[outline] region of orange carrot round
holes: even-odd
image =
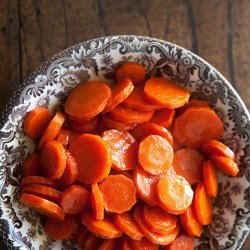
[[[34,184],[38,184],[50,187],[54,187],[56,186],[56,182],[53,180],[51,180],[47,178],[39,176],[29,176],[22,178],[21,184],[21,188],[25,188],[23,187]]]
[[[98,250],[116,250],[117,239],[115,238],[113,239],[108,239],[104,240],[104,241],[100,247],[99,246]]]
[[[87,133],[92,131],[96,129],[97,129],[97,128],[99,124],[99,120],[97,116],[92,119],[88,121],[83,123],[79,123],[77,122],[71,121],[71,125],[72,129],[79,133]]]
[[[157,110],[155,111],[153,116],[150,121],[153,123],[158,124],[158,125],[163,127],[168,128],[172,125],[174,118],[175,114],[175,110],[173,109],[160,109],[162,110]]]
[[[175,241],[166,247],[166,250],[182,250],[180,249],[187,250],[194,250],[194,238],[187,235],[181,234],[175,240]]]
[[[143,250],[141,249],[150,250],[158,250],[159,248],[159,246],[150,242],[147,238],[143,238],[139,241],[135,241],[129,238],[128,241],[131,247],[132,247],[131,250]]]
[[[35,153],[28,155],[24,161],[23,160],[22,169],[22,175],[23,177],[28,176],[37,176],[41,175],[40,155],[40,154],[41,153]]]
[[[118,249],[125,250],[134,250],[134,247],[133,249],[129,241],[131,240],[133,240],[128,237],[123,235],[121,238],[121,248]]]
[[[61,129],[57,137],[57,141],[61,143],[63,146],[64,147],[66,148],[68,144],[69,141],[70,131],[68,130]]]
[[[77,243],[81,250],[82,249],[91,250],[95,250],[99,248],[102,244],[103,243],[103,239],[91,233],[82,231],[82,233],[77,239]]]
[[[91,197],[92,208],[93,210],[94,218],[98,220],[103,220],[104,218],[104,204],[101,192],[100,191],[97,183],[91,185],[92,190]]]
[[[205,188],[205,189],[207,193],[210,197],[214,198],[217,196],[218,192],[218,183],[216,170],[214,165],[211,161],[207,161],[203,163],[203,177]]]
[[[209,108],[208,102],[202,100],[194,99],[190,99],[189,102],[177,110],[177,114],[179,115],[185,112],[188,108],[193,107],[205,107]]]

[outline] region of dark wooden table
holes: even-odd
[[[250,0],[133,0],[40,0],[0,0],[0,111],[2,112],[10,97],[21,82],[42,62],[61,50],[79,42],[106,35],[117,34],[133,34],[144,35],[159,38],[173,42],[182,46],[201,56],[221,71],[239,93],[247,106],[250,110],[250,41]],[[250,250],[250,236],[244,245],[243,250]],[[5,248],[0,245],[0,250]]]

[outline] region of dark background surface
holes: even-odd
[[[37,67],[44,61],[61,50],[80,42],[105,35],[120,34],[136,34],[159,38],[173,42],[190,50],[202,57],[218,69],[231,83],[241,96],[246,105],[250,110],[250,86],[249,82],[250,76],[250,0],[244,0],[133,0],[26,0],[0,0],[0,112],[2,112],[10,97],[21,82]],[[243,250],[250,250],[250,236],[244,245]],[[5,249],[1,242],[0,249]]]

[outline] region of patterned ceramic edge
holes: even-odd
[[[9,249],[76,249],[71,241],[56,242],[48,239],[44,236],[39,215],[21,206],[18,202],[19,194],[20,164],[25,156],[34,150],[34,142],[25,136],[22,131],[23,120],[27,113],[37,106],[44,106],[54,110],[58,107],[70,89],[82,80],[95,79],[102,79],[110,83],[116,66],[122,61],[137,61],[143,64],[147,71],[147,75],[165,75],[189,89],[194,97],[207,100],[223,120],[225,127],[224,141],[236,152],[238,163],[240,167],[240,174],[238,178],[232,178],[220,175],[220,190],[219,195],[215,202],[215,212],[213,224],[205,229],[201,239],[197,243],[197,249],[240,249],[249,231],[250,219],[250,151],[249,147],[250,133],[250,116],[242,101],[233,88],[219,72],[199,57],[179,46],[154,38],[127,35],[123,36],[102,37],[78,44],[61,52],[46,62],[26,79],[11,99],[1,117],[0,128],[0,232]]]

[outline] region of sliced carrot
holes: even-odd
[[[92,206],[93,210],[94,218],[98,220],[103,220],[104,218],[104,205],[102,195],[100,191],[97,183],[91,185],[92,189],[91,198]]]
[[[175,240],[175,241],[166,247],[166,250],[194,250],[194,238],[183,234],[180,234]]]
[[[208,102],[207,102],[203,100],[194,99],[190,99],[189,102],[177,110],[177,114],[179,115],[186,111],[188,108],[193,107],[205,107],[209,108],[209,106]]]
[[[131,131],[132,135],[136,138],[138,142],[142,141],[144,138],[150,135],[157,135],[161,136],[166,139],[167,139],[171,146],[173,143],[173,138],[170,132],[165,128],[151,122],[147,122],[145,123],[140,124]]]
[[[168,140],[158,135],[149,135],[140,142],[139,147],[138,156],[138,160],[144,170],[154,175],[157,175],[162,173],[166,173],[171,166],[173,161],[174,155],[173,150]]]
[[[212,223],[213,213],[212,203],[211,199],[206,192],[204,182],[203,184],[202,182],[198,184],[196,188],[194,198],[195,206],[195,210],[197,217],[198,220],[201,225],[207,225]]]
[[[112,157],[112,168],[116,170],[117,171],[123,171],[132,170],[135,168],[137,161],[138,144],[134,137],[128,132],[126,131],[113,130],[115,129],[111,130],[106,130],[103,134],[103,139],[109,143]]]
[[[103,111],[103,113],[109,112],[122,102],[130,95],[134,88],[134,86],[130,79],[125,79],[120,82],[117,83],[111,88],[112,92],[112,97],[110,101],[107,105]]]
[[[47,218],[45,223],[44,230],[48,236],[54,240],[62,240],[67,239],[72,235],[73,229],[71,218],[66,215],[63,221],[59,221],[53,218]]]
[[[185,148],[175,152],[174,156],[173,165],[175,172],[179,175],[183,176],[191,185],[199,182],[202,181],[202,165],[205,160],[205,159],[198,151],[194,149]]]
[[[64,147],[66,148],[69,142],[70,131],[69,130],[61,129],[57,137],[57,141],[60,142],[63,146]]]
[[[130,245],[131,245],[132,249],[133,250],[158,250],[159,248],[159,246],[150,242],[148,239],[144,238],[143,238],[139,241],[135,241],[129,238],[128,240]]]
[[[86,226],[88,229],[90,231],[96,235],[105,239],[117,238],[119,237],[123,234],[122,231],[117,228],[110,217],[106,217],[102,220],[97,220],[95,219],[90,211],[84,211],[81,218],[82,224]]]
[[[83,226],[79,228],[75,236],[75,239],[78,246],[82,249],[83,249],[85,240],[87,237],[87,236],[89,233],[86,228],[86,227]]]
[[[60,202],[61,205],[65,213],[70,214],[76,214],[81,212],[90,205],[90,195],[89,193],[84,187],[76,185],[73,185],[69,187],[61,193]]]
[[[83,133],[79,133],[73,130],[70,130],[69,140],[68,145],[69,143],[69,147],[76,138],[81,136],[82,134]]]
[[[156,206],[158,202],[157,200],[156,191],[156,186],[158,181],[161,177],[163,175],[152,175],[145,171],[142,167],[138,165],[135,169],[133,173],[133,180],[136,187],[138,196],[145,202],[149,205],[152,206]]]
[[[72,224],[72,228],[73,226],[71,237],[70,235],[69,239],[73,239],[77,237],[76,236],[82,225],[81,221],[81,217],[80,214],[75,214],[77,215],[68,215],[66,216],[70,217]]]
[[[98,250],[116,250],[116,245],[118,240],[115,238],[113,239],[108,239],[104,240],[104,241],[100,247],[99,246]]]
[[[53,118],[50,122],[46,129],[42,135],[42,136],[37,146],[37,147],[40,151],[42,148],[47,142],[52,141],[56,138],[60,131],[63,124],[65,120],[65,116],[62,114],[58,112],[57,112]]]
[[[39,176],[28,176],[23,178],[22,179],[21,184],[21,188],[25,188],[24,187],[29,185],[36,184],[44,185],[50,187],[54,187],[56,186],[56,182],[47,178]]]
[[[202,226],[198,221],[195,210],[194,201],[190,206],[183,214],[179,215],[180,220],[183,228],[190,236],[199,237],[201,236],[202,230]]]
[[[86,234],[82,233],[82,238],[79,237],[77,240],[77,243],[80,248],[80,249],[87,250],[96,250],[102,245],[103,241],[103,239],[91,233],[87,232]]]
[[[129,212],[124,212],[126,213],[119,214],[115,214],[114,218],[114,222],[118,228],[131,238],[134,240],[141,240],[143,237],[143,235],[138,227],[135,222],[132,216]]]
[[[215,198],[217,196],[218,192],[218,183],[216,170],[214,165],[211,161],[207,161],[203,163],[203,178],[206,191],[209,197]]]
[[[98,81],[86,81],[88,82],[83,82],[79,84],[71,90],[65,103],[65,111],[72,119],[81,120],[86,120],[90,119],[94,117],[104,110],[105,107],[110,100],[111,96],[111,91],[109,87],[105,83]]]
[[[127,211],[131,209],[132,207],[136,202],[136,189],[132,180],[121,174],[119,175],[109,175],[99,186],[99,188],[102,194],[104,203],[104,207],[107,212],[122,213]]]
[[[127,62],[122,64],[116,69],[115,74],[115,78],[117,82],[120,82],[127,78],[129,78],[132,82],[134,84],[139,84],[144,81],[145,77],[145,70],[143,66],[138,63],[132,62]]]
[[[22,175],[23,177],[28,176],[37,176],[41,175],[40,155],[40,153],[34,153],[29,155],[28,155],[24,161],[22,165]]]
[[[122,122],[131,123],[135,123],[137,124],[147,122],[150,120],[153,115],[154,111],[140,111],[122,106],[123,105],[118,105],[118,106],[109,112],[110,117],[118,121]]]
[[[193,197],[193,192],[191,187],[187,180],[181,176],[172,174],[169,175],[165,175],[160,178],[156,187],[159,206],[164,210],[171,213],[176,214],[180,214],[186,211],[189,206],[191,205]]]
[[[184,113],[177,117],[174,124],[173,132],[173,136],[182,144],[187,147],[194,148],[199,148],[206,142],[213,139],[217,140],[221,137],[224,130],[222,122],[218,116],[212,109],[201,107],[192,107],[188,109]]]
[[[162,234],[168,234],[172,232],[176,227],[177,223],[177,217],[163,210],[159,207],[151,207],[147,205],[145,205],[143,209],[143,219],[144,223],[148,228],[151,231],[155,233]]]
[[[177,225],[173,231],[167,234],[161,234],[155,233],[149,230],[145,224],[144,224],[142,216],[143,209],[141,206],[137,206],[135,209],[133,216],[134,216],[134,219],[137,224],[142,232],[149,241],[154,244],[165,245],[167,245],[171,243],[175,240],[178,235],[179,231],[179,226]]]
[[[217,155],[229,158],[233,160],[235,160],[235,155],[234,153],[229,147],[222,143],[216,140],[211,140],[202,145],[202,149],[203,151],[208,157],[213,155]]]
[[[133,249],[129,241],[130,238],[123,235],[121,238],[121,247],[117,249],[126,250],[134,250],[134,247]]]
[[[155,111],[153,116],[150,121],[153,123],[158,124],[158,125],[163,127],[168,128],[172,125],[174,118],[175,114],[175,110],[173,109],[163,109]]]
[[[42,107],[37,107],[31,111],[25,119],[24,122],[24,130],[25,134],[32,138],[36,138],[40,137],[50,122],[51,118],[50,114],[48,110]]]
[[[50,179],[60,179],[63,174],[64,171],[66,166],[66,157],[65,150],[62,145],[62,144],[54,140],[55,141],[49,141],[43,148],[41,152],[41,165],[42,171],[44,176]]]
[[[150,102],[156,105],[161,106],[165,108],[172,109],[178,108],[182,106],[188,102],[190,95],[189,91],[186,89],[165,78],[161,77],[156,77],[154,78],[150,78],[150,79],[146,81],[144,88],[144,98]]]
[[[174,152],[175,152],[185,147],[175,138],[173,138],[173,148]]]
[[[232,159],[225,157],[217,155],[214,155],[210,157],[212,161],[218,170],[225,174],[232,176],[237,176],[239,172],[239,169],[237,165]]]
[[[42,214],[55,219],[59,220],[63,220],[65,216],[63,209],[56,204],[43,198],[36,196],[31,194],[23,193],[20,198],[20,203],[31,209],[32,209]]]
[[[72,120],[71,125],[72,129],[79,133],[87,133],[92,131],[96,129],[97,129],[98,125],[99,125],[99,121],[98,116],[97,116],[92,119],[84,123],[79,124],[78,122],[73,122]]]
[[[70,152],[75,159],[78,167],[78,181],[87,184],[91,184],[96,183],[101,181],[108,176],[112,164],[112,160],[109,146],[100,136],[88,134],[84,134],[74,140],[71,145],[69,149]]]

